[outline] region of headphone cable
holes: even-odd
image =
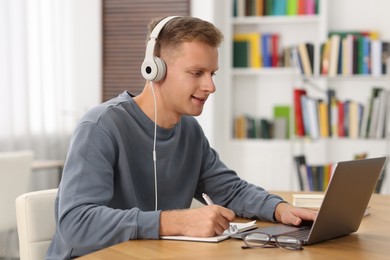
[[[157,125],[157,109],[156,98],[154,90],[154,86],[152,81],[150,81],[150,84],[152,92],[154,103],[154,129],[153,148],[153,161],[154,173],[154,177],[155,201],[155,210],[156,212],[158,208],[158,204],[157,185],[157,178],[156,159],[156,143]]]

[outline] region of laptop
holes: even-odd
[[[314,222],[306,223],[298,227],[280,224],[256,230],[273,235],[290,235],[299,239],[303,245],[308,245],[339,237],[352,233],[358,230],[372,194],[386,162],[387,157],[380,157],[368,159],[339,162],[335,169],[327,189],[316,219]],[[240,238],[238,235],[233,237]]]

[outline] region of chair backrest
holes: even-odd
[[[8,231],[16,228],[15,203],[16,197],[24,193],[28,192],[30,175],[31,175],[31,168],[33,157],[33,151],[16,151],[14,152],[0,152],[0,202],[1,208],[0,227],[0,231]]]
[[[39,260],[44,259],[50,243],[54,235],[56,226],[55,221],[55,215],[54,211],[55,205],[55,201],[57,193],[57,189],[51,189],[47,190],[44,190],[26,193],[19,196],[16,200],[16,206],[17,226],[19,239],[20,257],[21,260]]]

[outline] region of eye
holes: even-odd
[[[202,76],[202,72],[200,71],[192,71],[191,74],[192,76],[197,78]]]

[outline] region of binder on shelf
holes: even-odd
[[[306,160],[304,155],[298,155],[293,158],[294,160],[297,172],[297,176],[299,181],[300,190],[303,191],[308,191],[310,190],[308,181],[307,176]]]
[[[314,139],[316,139],[320,137],[318,115],[318,100],[314,98],[310,97],[308,97],[307,100],[307,105],[306,107],[308,115],[308,123],[310,130],[310,137]]]
[[[294,106],[295,126],[295,132],[297,136],[303,136],[305,135],[305,131],[303,119],[303,115],[301,97],[304,95],[306,95],[306,91],[303,89],[294,89]]]
[[[292,16],[294,16],[298,14],[298,6],[299,2],[301,2],[300,0],[287,0],[287,15]],[[302,5],[304,3],[301,3],[301,4]],[[304,10],[304,8],[301,9]]]
[[[336,94],[335,90],[331,89],[329,89],[326,91],[327,97],[327,101],[328,121],[328,135],[331,136],[335,136],[337,132],[336,126],[337,128],[337,105]]]
[[[233,67],[238,68],[245,68],[249,67],[248,56],[249,58],[248,52],[249,54],[249,43],[246,41],[234,41],[233,44]]]
[[[329,59],[330,57],[329,64],[329,70],[328,75],[331,76],[337,76],[339,58],[340,40],[340,36],[336,34],[335,34],[330,37],[330,52]]]
[[[320,74],[323,75],[328,75],[329,73],[330,54],[330,47],[331,43],[329,39],[322,44],[321,48],[321,52],[320,69]]]
[[[287,0],[273,0],[272,15],[285,15],[286,13],[287,4]]]
[[[386,74],[389,73],[388,64],[389,66],[390,56],[390,42],[382,42],[382,74]]]
[[[298,45],[298,52],[300,59],[302,63],[303,70],[303,74],[306,76],[310,76],[313,75],[314,55],[314,45],[309,43],[301,43],[299,44]]]
[[[246,59],[248,66],[248,67],[255,68],[260,68],[262,65],[261,61],[262,61],[260,49],[260,37],[261,39],[260,33],[255,32],[253,33],[247,33],[235,34],[233,38],[234,42],[234,43],[241,42],[246,42],[248,46],[247,45],[246,52],[245,51],[245,50],[242,51],[238,50],[239,52],[238,56],[239,55],[245,55],[245,52],[246,54]]]
[[[265,33],[261,35],[261,45],[262,61],[263,67],[272,67],[272,45],[271,41],[272,35],[269,33]]]
[[[370,56],[371,64],[371,74],[374,76],[380,76],[382,73],[382,60],[381,62],[382,56],[382,42],[379,40],[373,40],[371,43],[371,52]]]
[[[329,124],[328,107],[327,103],[322,100],[319,100],[318,103],[318,112],[319,124],[320,136],[324,138],[325,137],[329,137]]]
[[[278,106],[274,106],[274,111],[273,109],[274,117],[274,138],[283,139],[289,139],[290,135],[289,136],[290,124],[290,106],[282,105],[276,105]]]
[[[349,104],[349,137],[354,139],[358,138],[359,134],[359,119],[360,115],[359,110],[360,109],[359,106],[358,102],[354,101],[350,101]]]

